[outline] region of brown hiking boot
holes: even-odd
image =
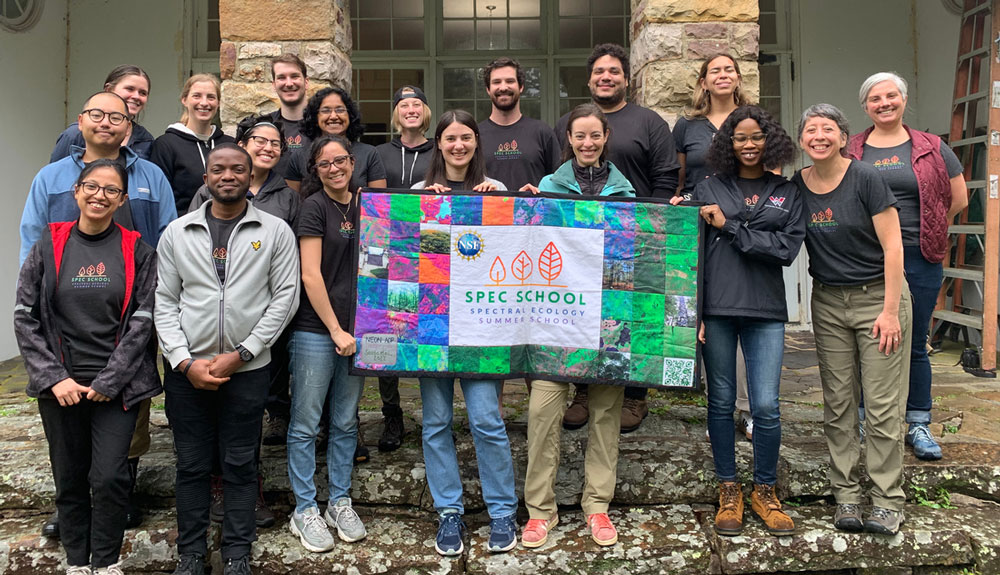
[[[741,486],[738,482],[721,482],[720,487],[719,508],[715,520],[715,528],[717,535],[732,536],[738,535],[742,532],[743,524],[744,501]]]
[[[648,408],[646,400],[626,397],[623,401],[621,413],[620,433],[629,433],[637,430],[645,418],[648,414]]]
[[[571,404],[564,414],[563,423],[563,429],[572,430],[578,429],[586,425],[589,419],[588,396],[587,386],[576,387],[576,393]]]
[[[764,523],[769,533],[777,536],[790,535],[794,533],[795,527],[793,520],[782,511],[781,504],[775,494],[773,485],[756,484],[751,494],[751,504],[752,510]]]

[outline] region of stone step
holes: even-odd
[[[643,505],[713,503],[717,497],[711,449],[705,437],[704,409],[696,406],[675,406],[667,413],[651,414],[638,432],[622,436],[615,499],[619,505]],[[355,466],[351,496],[358,504],[411,506],[428,510],[432,508],[419,441],[419,429],[413,421],[407,422],[409,432],[402,448],[389,454],[376,451],[381,419],[371,413],[362,413],[362,433],[373,454],[369,462]],[[51,509],[54,491],[47,454],[47,446],[34,405],[27,404],[6,416],[0,433],[0,509]],[[911,501],[936,494],[939,489],[1000,502],[1000,445],[993,443],[949,442],[944,445],[946,457],[942,462],[920,462],[907,453],[904,486]],[[778,475],[779,497],[809,500],[829,495],[827,447],[819,425],[794,412],[785,428]],[[160,507],[172,506],[175,466],[171,435],[162,411],[152,411],[152,450],[142,458],[137,489],[145,505]],[[587,428],[562,433],[562,462],[557,479],[557,502],[563,505],[578,505],[583,484],[583,460],[587,434]],[[457,415],[456,445],[468,510],[483,510],[473,443],[466,423]],[[290,498],[284,446],[265,446],[261,453],[266,492],[277,499]],[[518,418],[508,424],[514,460],[518,496],[522,495],[526,458],[526,422]],[[747,482],[751,482],[752,445],[741,439],[737,443],[737,464]],[[325,455],[318,455],[317,492],[326,494]]]
[[[433,549],[436,525],[431,515],[383,506],[358,508],[370,534],[362,543],[340,543],[326,555],[306,552],[287,528],[285,515],[275,527],[261,531],[254,547],[253,565],[256,573],[277,574],[382,573],[516,575],[527,573],[603,573],[627,575],[664,574],[850,573],[852,569],[868,569],[867,573],[1000,573],[1000,534],[996,528],[997,504],[980,502],[976,505],[946,510],[907,505],[904,530],[894,537],[845,533],[831,529],[831,506],[806,506],[787,509],[799,527],[794,535],[778,538],[768,535],[748,509],[744,534],[729,538],[716,536],[711,526],[715,508],[704,505],[671,505],[613,508],[610,514],[619,531],[619,544],[603,549],[592,542],[580,510],[563,508],[559,523],[546,545],[533,551],[519,547],[507,554],[490,554],[483,549],[489,530],[485,515],[467,515],[466,551],[459,558],[441,558]],[[37,537],[40,516],[4,519],[0,524],[0,573],[15,575],[62,573],[64,555],[58,543]],[[128,573],[170,572],[176,560],[174,515],[169,510],[153,513],[141,529],[127,531],[121,560]],[[213,541],[217,541],[217,528],[213,528]]]

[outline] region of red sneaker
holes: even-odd
[[[588,516],[588,523],[591,529],[593,539],[599,546],[610,546],[616,544],[618,540],[618,534],[607,513],[596,513]]]
[[[549,529],[550,530],[558,524],[558,516],[554,515],[549,520],[541,519],[529,519],[522,532],[522,545],[526,548],[535,548],[540,547],[546,543]]]

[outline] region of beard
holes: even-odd
[[[240,188],[232,192],[224,192],[210,188],[209,189],[210,194],[214,201],[227,205],[233,205],[245,200],[248,189],[248,188]]]
[[[499,110],[505,112],[513,110],[519,103],[519,93],[511,91],[497,94],[491,94],[491,101],[494,107]],[[502,104],[498,102],[499,97],[509,95],[511,96],[510,102],[506,104]]]
[[[620,89],[616,89],[610,96],[598,96],[592,92],[592,100],[601,107],[612,107],[621,103],[625,98],[625,88],[621,87]]]

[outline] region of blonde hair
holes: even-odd
[[[423,113],[420,128],[420,133],[426,133],[430,126],[432,121],[432,111],[426,103],[421,102],[423,109]],[[391,115],[391,124],[395,132],[402,133],[402,127],[399,119],[398,104],[393,109]],[[415,97],[412,95],[407,96],[407,93],[404,93],[404,99],[410,97]]]
[[[215,75],[209,74],[202,73],[192,75],[185,83],[182,89],[181,98],[182,101],[187,98],[193,85],[200,82],[210,82],[214,86],[217,98],[221,99],[221,84],[219,79]],[[180,123],[186,124],[189,118],[188,112],[185,106],[180,119]]]
[[[741,91],[742,79],[742,74],[737,60],[729,53],[720,52],[711,55],[703,61],[697,80],[699,83],[706,78],[710,63],[714,60],[721,57],[729,59],[733,64],[740,81],[740,85],[736,86],[733,92],[733,96],[734,104],[738,107],[752,104],[751,100]],[[707,116],[711,111],[711,97],[710,93],[699,85],[695,94],[692,99],[692,106],[685,110],[685,116],[690,119]]]

